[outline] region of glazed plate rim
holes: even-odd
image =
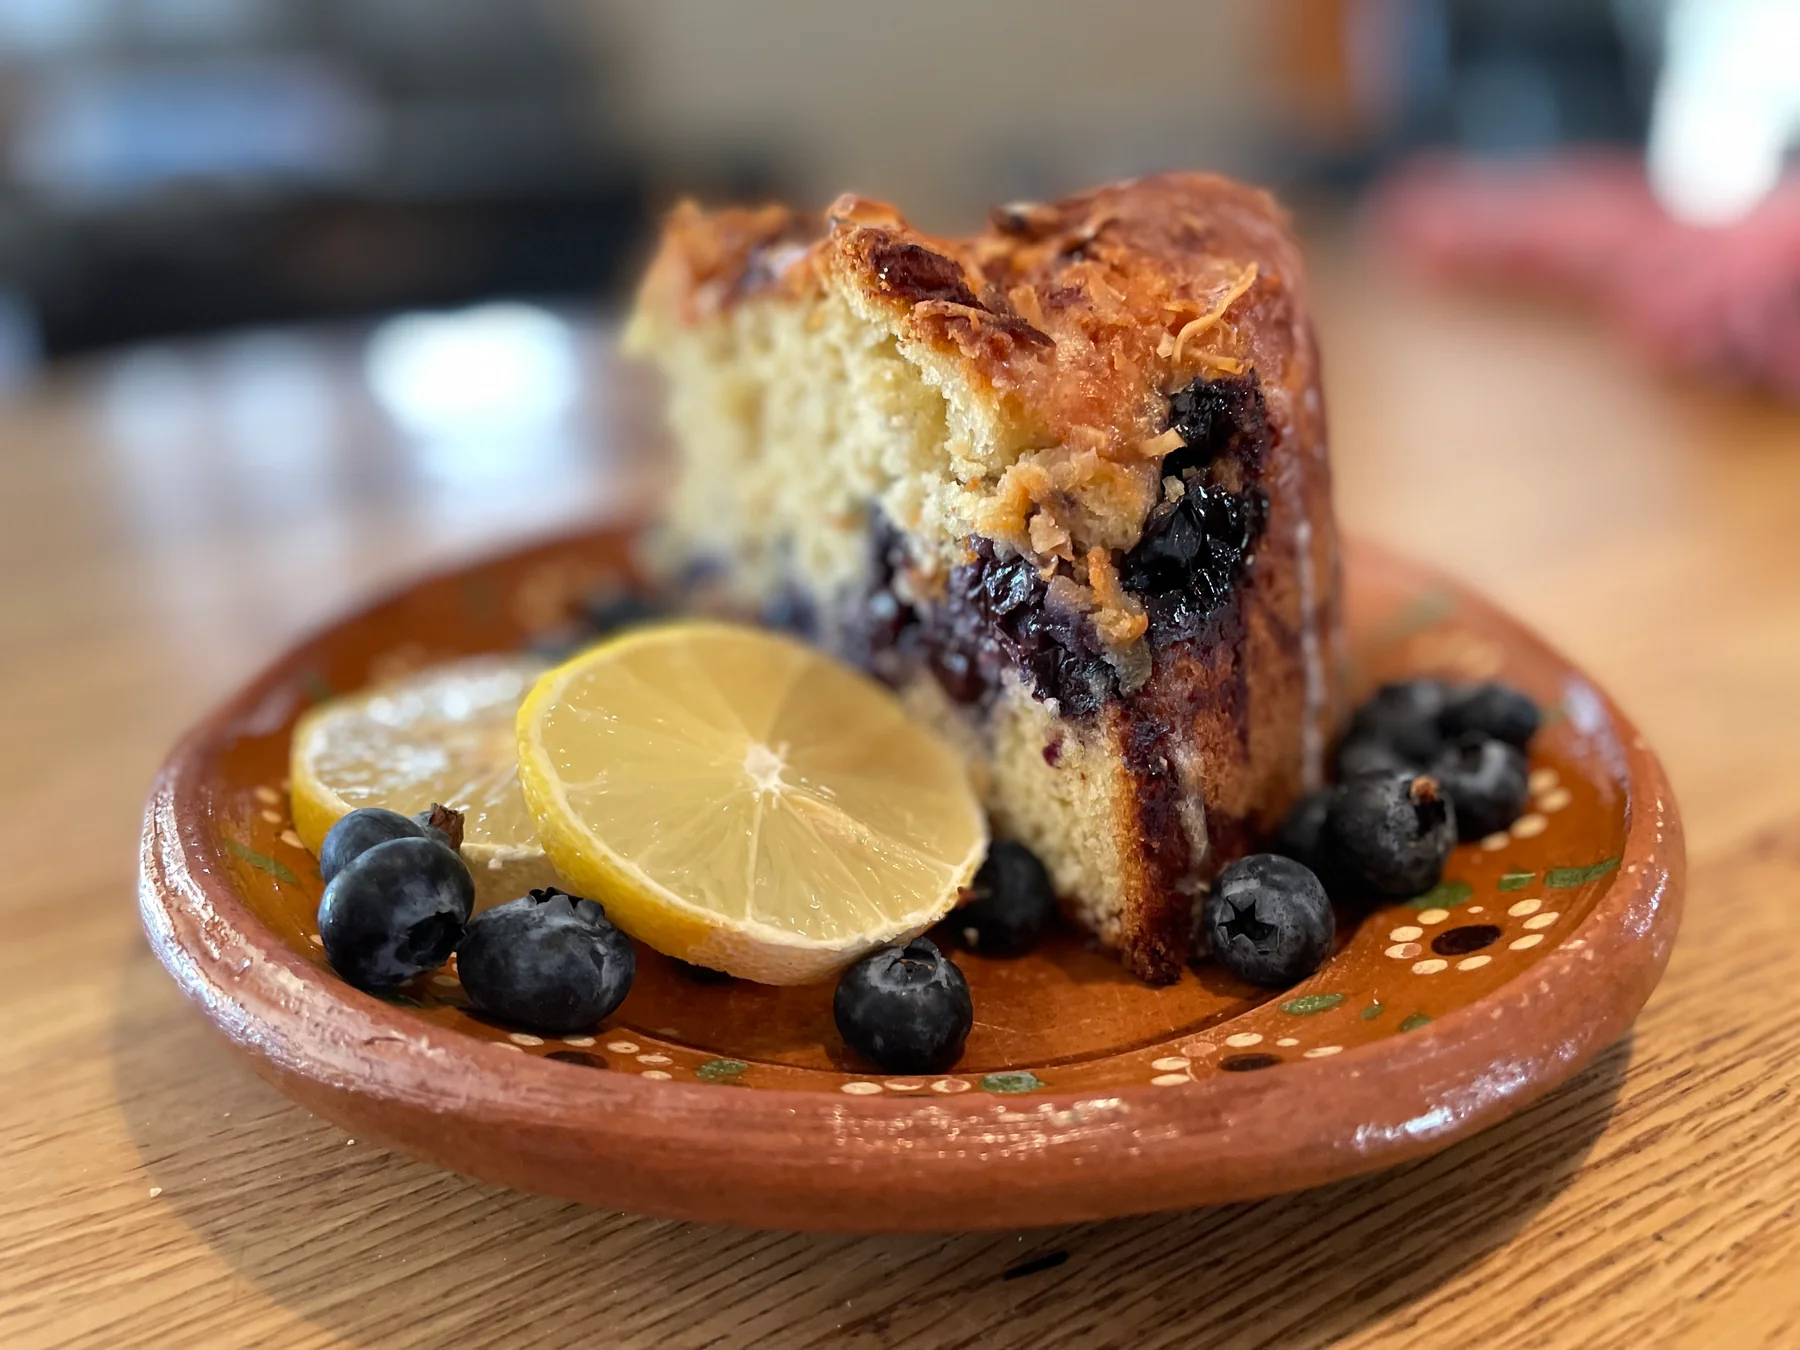
[[[1680,824],[1665,772],[1633,724],[1590,679],[1626,757],[1627,833],[1621,862],[1592,909],[1562,942],[1489,995],[1404,1035],[1255,1074],[1214,1074],[1188,1083],[1007,1095],[979,1091],[950,1096],[851,1095],[776,1087],[750,1090],[574,1068],[446,1029],[332,979],[266,926],[235,887],[223,844],[208,828],[215,789],[207,762],[291,677],[297,657],[333,633],[406,595],[423,577],[344,617],[291,648],[185,735],[160,771],[146,809],[138,899],[149,942],[173,979],[266,1078],[316,1112],[431,1161],[490,1181],[660,1216],[839,1231],[962,1230],[1085,1220],[1260,1197],[1340,1179],[1431,1153],[1514,1113],[1564,1082],[1626,1031],[1665,967],[1678,923],[1684,859]],[[1580,675],[1530,630],[1463,584],[1362,542],[1345,546],[1345,566],[1393,566],[1438,584]],[[499,557],[546,552],[612,529],[524,545]],[[439,569],[438,576],[478,572],[493,556]],[[895,1206],[896,1193],[935,1203]]]

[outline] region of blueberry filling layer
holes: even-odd
[[[907,564],[905,538],[879,514],[873,523],[870,585],[846,632],[847,655],[891,683],[928,667],[953,701],[971,704],[993,695],[1007,669],[1021,673],[1037,698],[1057,700],[1064,715],[1088,715],[1121,694],[1117,673],[1105,658],[1105,648],[1087,615],[1051,602],[1051,588],[1028,558],[1002,556],[989,539],[972,539],[973,559],[952,569],[942,599],[919,607],[904,599],[895,582]],[[1201,636],[1210,618],[1229,600],[1253,563],[1253,549],[1266,521],[1267,499],[1255,483],[1270,440],[1266,408],[1254,375],[1196,381],[1171,397],[1170,423],[1183,442],[1161,462],[1162,477],[1177,484],[1149,514],[1140,541],[1122,560],[1121,584],[1146,605],[1152,651]]]

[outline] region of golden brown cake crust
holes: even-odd
[[[837,199],[815,227],[781,205],[705,212],[689,201],[672,212],[644,296],[695,321],[764,288],[804,291],[830,272],[908,312],[908,326],[919,339],[956,351],[998,391],[1019,391],[1041,415],[1047,442],[1090,441],[1110,455],[1140,459],[1139,443],[1159,434],[1167,406],[1155,393],[1202,368],[1237,374],[1254,364],[1266,382],[1279,373],[1285,344],[1257,340],[1270,326],[1250,313],[1297,284],[1301,266],[1280,208],[1261,190],[1215,175],[1178,173],[1110,185],[1052,204],[1015,205],[994,210],[988,230],[963,240],[933,236],[912,228],[892,207],[850,194]],[[1227,300],[1237,321],[1219,322]]]

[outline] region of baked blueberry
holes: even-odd
[[[1309,868],[1288,857],[1260,853],[1227,864],[1216,877],[1202,911],[1203,926],[1214,957],[1233,974],[1254,984],[1285,988],[1314,973],[1330,952],[1335,935],[1335,918],[1323,884]]]
[[[972,1023],[972,1005],[967,984],[960,970],[928,939],[920,937],[904,945],[879,949],[847,969],[839,979],[833,1002],[834,1019],[844,1042],[857,1054],[884,1072],[906,1074],[939,1072],[952,1066],[961,1054]]]
[[[1541,717],[1536,704],[1524,694],[1498,683],[1483,683],[1458,692],[1447,701],[1438,718],[1439,727],[1445,737],[1454,738],[1478,731],[1524,750],[1540,725]]]
[[[559,1034],[592,1027],[614,1010],[628,994],[636,974],[636,952],[629,938],[606,918],[602,905],[546,887],[480,914],[470,925],[457,954],[461,986],[478,1009],[504,1022]]]
[[[1459,838],[1467,842],[1507,829],[1523,811],[1529,797],[1527,760],[1522,751],[1506,742],[1476,731],[1460,736],[1442,751],[1431,767],[1431,772],[1453,804]]]
[[[1031,850],[1012,841],[995,841],[968,889],[974,898],[951,913],[947,924],[967,949],[991,956],[1012,957],[1031,951],[1057,915],[1053,887],[1045,866]]]
[[[319,930],[328,961],[349,983],[366,990],[387,989],[442,964],[456,948],[474,905],[474,886],[467,868],[457,854],[437,839],[415,836],[389,839],[367,848],[339,870],[325,889],[318,911]]]
[[[1308,794],[1294,804],[1271,842],[1271,851],[1300,863],[1322,879],[1324,875],[1325,851],[1324,831],[1325,823],[1336,789],[1327,787]]]
[[[1385,684],[1352,713],[1343,742],[1378,741],[1388,745],[1408,763],[1421,767],[1433,760],[1441,748],[1443,735],[1437,722],[1450,697],[1448,686],[1441,680],[1426,678]]]
[[[1456,841],[1456,817],[1450,799],[1431,776],[1402,772],[1359,777],[1342,784],[1326,818],[1325,836],[1333,858],[1353,884],[1382,896],[1407,898],[1427,891],[1441,879],[1442,869]]]

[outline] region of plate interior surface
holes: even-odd
[[[499,1159],[430,1131],[430,1122],[492,1093],[502,1122],[508,1074],[531,1073],[533,1109],[585,1111],[597,1091],[613,1110],[691,1117],[719,1149],[755,1097],[826,1123],[825,1138],[854,1138],[831,1120],[895,1120],[879,1138],[911,1140],[902,1171],[954,1153],[959,1120],[996,1121],[1009,1141],[1019,1120],[1089,1109],[1123,1140],[1190,1099],[1216,1110],[1275,1098],[1305,1105],[1324,1151],[1309,1165],[1266,1158],[1235,1184],[1223,1175],[1166,1188],[1168,1203],[1267,1192],[1368,1168],[1443,1143],[1547,1090],[1623,1031],[1667,959],[1681,872],[1679,828],[1656,762],[1601,691],[1505,614],[1438,577],[1372,548],[1353,548],[1345,561],[1354,693],[1403,675],[1505,680],[1549,710],[1531,753],[1531,805],[1509,831],[1459,848],[1433,893],[1368,912],[1341,912],[1338,950],[1311,979],[1279,993],[1252,988],[1206,961],[1169,988],[1145,987],[1074,933],[1059,933],[1034,955],[1008,962],[958,952],[977,1012],[965,1055],[952,1072],[925,1077],[885,1076],[846,1052],[832,1024],[830,984],[785,989],[701,980],[641,945],[638,981],[623,1006],[592,1034],[547,1039],[488,1022],[470,1008],[451,965],[378,1000],[343,986],[323,960],[315,918],[322,881],[292,827],[284,775],[293,721],[317,701],[448,658],[517,647],[563,619],[578,598],[625,569],[626,539],[610,532],[557,541],[430,578],[301,645],[194,732],[164,772],[147,823],[143,904],[151,939],[175,975],[273,1079],[317,1108],[464,1170],[581,1198],[698,1217],[746,1218],[731,1201],[692,1196],[647,1174],[638,1188],[543,1175],[522,1130],[519,1158]],[[1438,1122],[1384,1139],[1367,1098],[1393,1074]],[[1062,1203],[1046,1181],[1043,1206],[1000,1205],[966,1221],[1006,1221],[1003,1210],[1058,1219],[1158,1207],[1126,1186],[1113,1204]],[[423,1056],[399,1074],[385,1049],[359,1073],[348,1023],[394,1027],[394,1042]],[[750,1214],[800,1226],[865,1227],[801,1186],[790,1212]],[[590,1124],[587,1156],[628,1155],[613,1121]],[[763,1120],[775,1147],[816,1148],[817,1133]],[[224,967],[234,942],[272,978],[244,981]],[[1591,984],[1585,1014],[1581,998],[1546,1000],[1549,980]],[[897,1147],[876,1147],[864,1164],[893,1167]],[[1480,1087],[1504,1063],[1518,1081]],[[1470,1025],[1454,1039],[1438,1031],[1458,1019]]]

